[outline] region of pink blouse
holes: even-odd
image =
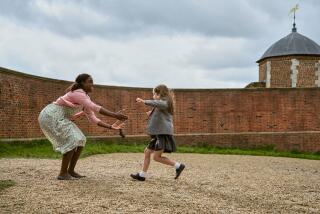
[[[86,115],[89,121],[96,124],[101,121],[101,120],[96,117],[95,112],[98,113],[102,107],[98,105],[91,101],[90,97],[87,95],[83,89],[78,89],[73,91],[71,91],[60,97],[54,102],[52,103],[62,106],[67,106],[72,108],[76,108],[83,107],[83,111],[79,112],[72,116],[72,119],[75,119],[83,115]]]

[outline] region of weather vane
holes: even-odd
[[[297,30],[295,21],[296,17],[296,12],[297,12],[299,8],[299,4],[297,4],[290,10],[289,15],[293,13],[295,15],[293,16],[294,20],[293,25],[292,32],[296,32]]]

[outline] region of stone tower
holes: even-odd
[[[298,33],[294,23],[294,25],[290,34],[273,44],[263,55],[257,62],[259,65],[259,82],[265,82],[266,88],[295,87],[320,87],[320,46],[309,38]]]

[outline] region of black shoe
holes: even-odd
[[[131,174],[130,176],[134,179],[140,181],[145,181],[145,177],[140,176],[138,172],[137,174]]]
[[[178,178],[184,169],[185,167],[184,163],[183,165],[182,163],[178,169],[176,169],[176,175],[175,179],[179,179]]]

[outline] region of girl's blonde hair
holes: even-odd
[[[166,85],[162,84],[160,85],[159,85],[153,89],[154,93],[158,94],[159,95],[161,99],[166,100],[168,103],[168,112],[173,115],[174,113],[174,97],[173,93]]]

